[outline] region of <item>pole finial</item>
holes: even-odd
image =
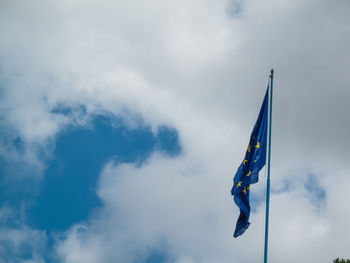
[[[272,67],[271,71],[271,75],[269,76],[273,77],[274,73],[274,69]]]

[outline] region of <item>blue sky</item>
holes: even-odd
[[[176,131],[168,127],[160,127],[155,135],[151,132],[150,128],[146,126],[131,130],[123,125],[123,121],[109,116],[96,116],[88,128],[80,127],[68,129],[58,136],[52,158],[45,172],[45,178],[41,183],[39,193],[29,215],[30,223],[37,228],[49,231],[65,230],[73,224],[86,219],[93,209],[101,205],[95,192],[98,180],[98,175],[101,171],[105,163],[112,159],[119,163],[137,163],[141,165],[155,149],[171,156],[179,154],[180,148]]]
[[[160,152],[170,157],[174,157],[180,154],[181,150],[177,131],[173,127],[160,126],[155,133],[140,119],[138,126],[133,129],[126,126],[123,119],[112,114],[105,113],[93,117],[86,127],[68,127],[55,137],[54,149],[47,161],[43,176],[44,178],[36,187],[35,192],[23,191],[23,185],[19,188],[17,184],[26,184],[25,180],[20,179],[15,182],[5,182],[9,167],[17,165],[2,159],[1,172],[2,186],[10,189],[2,189],[1,206],[11,205],[16,209],[21,209],[24,200],[30,200],[29,205],[25,208],[26,220],[28,226],[45,231],[47,235],[47,253],[44,257],[47,262],[56,262],[52,253],[55,236],[60,232],[66,231],[74,224],[88,220],[89,216],[102,205],[96,193],[99,174],[107,162],[112,160],[116,163],[134,163],[140,166],[147,160],[154,151]],[[151,251],[149,257],[141,262],[165,262],[164,252]],[[31,249],[22,248],[18,260],[32,258]],[[19,150],[22,148],[20,140],[16,138],[11,144]],[[71,110],[65,109],[54,112],[58,114],[68,114]]]
[[[350,148],[348,115],[350,51],[348,19],[349,1],[336,0],[331,3],[325,0],[297,1],[272,0],[268,2],[257,0],[188,0],[184,1],[156,0],[145,2],[135,0],[55,1],[29,0],[20,4],[16,1],[2,1],[0,12],[0,262],[111,263],[197,263],[228,262],[245,263],[261,261],[263,251],[265,171],[261,172],[260,181],[252,187],[252,210],[250,227],[238,240],[232,237],[239,212],[230,195],[234,173],[241,162],[266,89],[270,68],[275,68],[272,147],[269,259],[271,263],[313,261],[328,262],[337,257],[349,257],[350,215],[346,198],[350,186],[348,157]]]

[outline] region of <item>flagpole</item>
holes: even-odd
[[[269,216],[269,210],[270,190],[270,168],[271,148],[271,133],[272,113],[272,107],[273,83],[274,71],[275,70],[271,69],[270,79],[270,83],[269,110],[269,132],[268,136],[269,140],[268,151],[268,162],[267,171],[268,169],[267,176],[266,203],[266,207],[265,228],[265,237],[264,256],[264,263],[267,263],[268,245],[268,236]]]

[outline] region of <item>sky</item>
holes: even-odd
[[[271,1],[249,0],[155,0],[147,1],[105,0],[19,1],[1,0],[0,8],[0,262],[53,263],[108,262],[139,263],[246,263],[263,261],[266,169],[260,171],[260,181],[251,188],[252,200],[251,227],[236,240],[232,237],[239,211],[230,194],[233,177],[243,157],[266,90],[270,69],[275,68],[272,130],[269,262],[330,262],[337,257],[350,258],[350,206],[347,198],[350,185],[350,124],[349,120],[350,78],[350,4],[348,0]]]

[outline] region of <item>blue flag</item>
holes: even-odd
[[[268,105],[268,95],[269,89],[267,89],[259,115],[252,132],[244,160],[238,169],[233,180],[233,185],[231,193],[234,197],[234,201],[240,210],[240,214],[236,224],[236,228],[234,234],[235,238],[243,234],[249,226],[250,206],[249,201],[250,185],[258,182],[258,173],[264,166],[266,162],[267,137]]]

